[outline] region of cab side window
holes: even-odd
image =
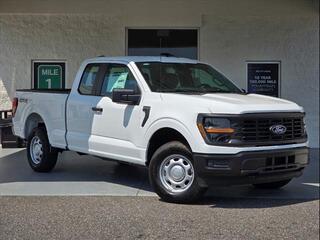
[[[84,95],[94,95],[94,87],[96,83],[97,79],[97,76],[101,66],[101,64],[88,64],[85,69],[80,82],[79,88],[79,92]]]
[[[118,88],[136,90],[134,91],[139,92],[139,90],[137,82],[133,75],[127,66],[122,64],[108,64],[107,70],[103,79],[103,85],[102,83],[101,94],[103,96],[111,96],[112,94],[113,89]]]

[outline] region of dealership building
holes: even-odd
[[[293,101],[304,107],[307,115],[306,119],[311,147],[319,147],[319,0],[136,0],[27,0],[0,0],[0,110],[9,109],[16,89],[25,88],[70,88],[79,66],[83,60],[98,56],[150,55],[158,56],[162,53],[171,54],[178,57],[187,57],[209,63],[244,90],[279,97]],[[53,77],[47,77],[51,73],[55,73]]]

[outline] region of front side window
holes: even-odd
[[[126,89],[131,89],[137,91],[135,92],[139,91],[138,88],[137,82],[133,75],[127,66],[122,64],[109,64],[107,68],[107,71],[104,77],[102,86],[101,91],[101,95],[106,96],[111,96],[113,89],[117,88]]]
[[[220,73],[208,65],[204,64],[178,63],[145,62],[138,62],[136,64],[141,72],[152,91],[157,92],[174,92],[197,93],[237,93],[241,93],[240,89],[236,87],[233,83]]]
[[[79,91],[81,94],[88,95],[94,95],[94,86],[97,79],[97,76],[101,65],[99,64],[90,64],[88,65],[87,65],[82,76],[79,87]]]

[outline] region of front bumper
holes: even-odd
[[[251,151],[241,152],[237,154],[208,154],[194,153],[193,156],[195,170],[199,180],[200,185],[204,186],[213,185],[236,185],[271,182],[285,180],[301,176],[303,170],[308,164],[309,160],[307,147],[298,148],[277,150]]]

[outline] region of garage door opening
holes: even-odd
[[[167,54],[172,55],[178,57],[184,57],[194,59],[198,59],[198,29],[127,29],[127,55],[132,56],[158,56],[162,54]]]

